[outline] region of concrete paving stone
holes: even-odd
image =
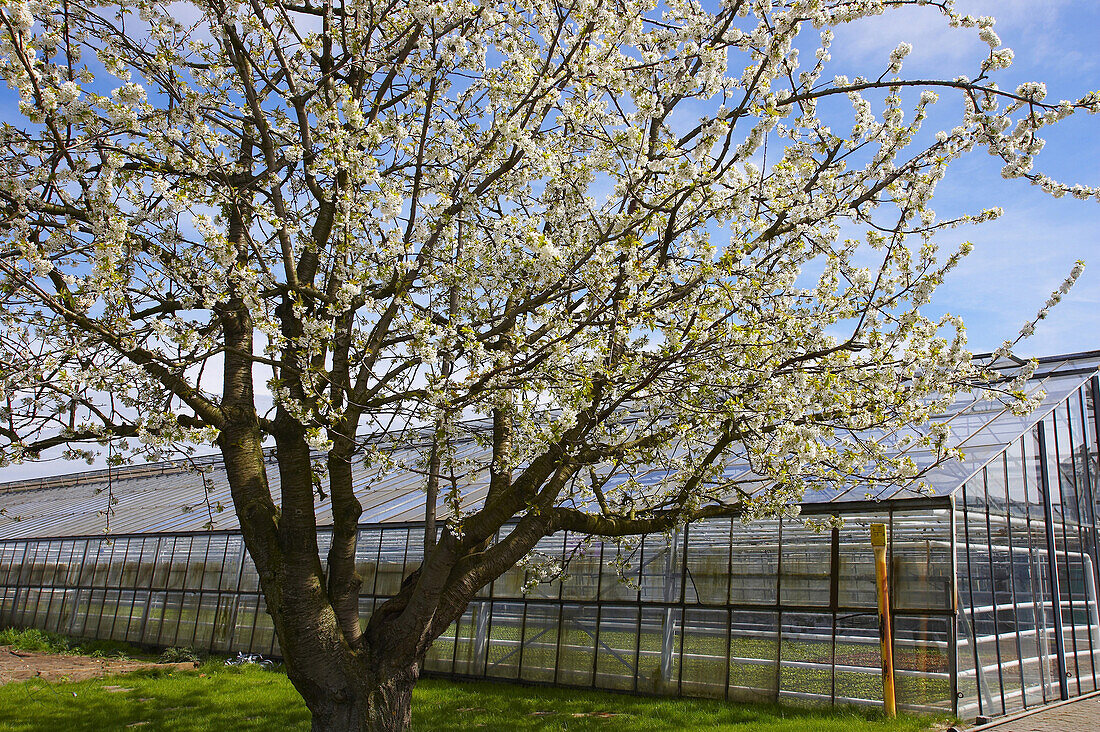
[[[991,732],[1095,732],[1100,729],[1100,696],[1094,696],[1089,698],[1078,700],[1049,709],[1045,709],[1024,717],[999,724],[994,724],[977,728],[976,732],[987,729]]]

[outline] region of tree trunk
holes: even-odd
[[[305,697],[312,716],[312,731],[321,732],[403,732],[411,727],[411,713],[412,691],[419,674],[419,666],[414,664],[372,685],[364,684],[355,691],[324,689]]]

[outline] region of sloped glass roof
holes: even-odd
[[[109,526],[111,534],[157,533],[239,529],[225,473],[216,459],[197,461],[204,473],[178,463],[132,466],[119,469],[0,484],[0,539],[103,535]],[[964,459],[935,465],[935,454],[916,448],[910,454],[920,469],[931,467],[922,478],[869,495],[863,486],[839,490],[824,485],[807,491],[804,503],[837,503],[866,500],[909,499],[952,493],[1095,374],[1100,364],[1100,352],[1044,359],[1036,376],[1028,384],[1029,393],[1045,392],[1038,408],[1024,416],[1016,415],[1003,403],[969,394],[961,395],[946,413],[937,418],[951,425],[950,445],[962,448]],[[407,469],[370,469],[361,467],[355,471],[354,488],[364,510],[360,521],[365,524],[422,521],[425,494],[422,473]],[[764,489],[766,483],[743,463],[728,466],[725,477],[749,493]],[[471,510],[484,500],[488,482],[476,480],[463,487],[461,510]],[[423,446],[401,447],[393,457],[399,463],[416,464]],[[458,458],[474,458],[485,452],[472,438],[460,444]],[[318,501],[318,525],[332,524],[329,501]],[[268,470],[273,495],[279,496],[278,470]],[[634,477],[641,484],[661,480],[660,472]],[[449,515],[451,508],[440,503],[439,515]],[[867,434],[873,440],[888,436]]]
[[[981,399],[970,393],[961,395],[947,412],[933,420],[947,423],[952,428],[946,446],[962,449],[962,460],[950,460],[936,464],[936,456],[927,449],[913,449],[910,455],[920,470],[934,466],[921,477],[893,489],[877,493],[871,497],[878,500],[912,498],[930,495],[946,495],[956,492],[971,477],[1007,447],[1025,434],[1095,373],[1098,363],[1095,359],[1089,364],[1087,373],[1081,373],[1081,361],[1064,361],[1051,368],[1042,369],[1037,377],[1028,382],[1027,391],[1029,397],[1045,393],[1036,409],[1025,415],[1015,415],[1009,406],[997,400]],[[856,488],[852,488],[845,492],[826,497],[827,493],[806,496],[805,502],[858,500],[869,497]],[[928,487],[923,490],[919,487],[922,482]]]

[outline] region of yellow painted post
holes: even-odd
[[[884,709],[887,717],[896,717],[893,653],[892,648],[893,643],[891,626],[886,554],[886,528],[883,523],[871,524],[871,540],[874,551],[881,647]]]

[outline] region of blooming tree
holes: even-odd
[[[1041,128],[1100,100],[1047,101],[1040,83],[1000,90],[993,77],[1012,60],[987,19],[961,16],[947,0],[730,0],[709,10],[690,0],[475,3],[464,0],[193,0],[3,0],[0,4],[0,74],[18,94],[20,120],[0,130],[0,457],[15,462],[64,445],[72,457],[108,439],[153,456],[175,445],[216,442],[224,459],[235,508],[295,685],[320,729],[399,729],[409,725],[410,694],[427,647],[464,609],[475,592],[528,555],[539,539],[562,529],[612,538],[661,531],[701,517],[785,513],[810,484],[865,485],[868,491],[918,472],[889,435],[943,450],[944,432],[903,430],[942,409],[974,372],[957,319],[928,320],[919,310],[966,249],[940,254],[934,236],[946,227],[993,218],[997,210],[941,221],[928,206],[949,162],[979,146],[1002,158],[1006,177],[1023,177],[1057,195],[1095,196],[1032,171]],[[363,625],[354,551],[361,503],[352,486],[353,467],[386,462],[411,425],[424,445],[418,465],[427,495],[423,563]],[[977,33],[990,47],[972,78],[910,80],[901,75],[906,43],[865,78],[829,75],[832,26],[913,3]],[[958,108],[957,127],[933,134],[921,126],[943,94]],[[324,564],[318,550],[316,508],[330,501],[334,536]],[[455,450],[473,416],[483,418],[475,456]],[[751,464],[755,491],[726,477],[733,462]],[[280,487],[273,496],[263,449],[273,442]],[[475,482],[489,487],[483,501],[462,501]]]

